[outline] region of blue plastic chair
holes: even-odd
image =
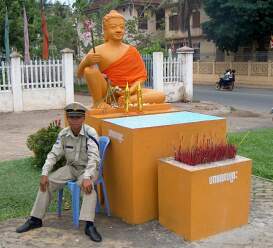
[[[108,216],[110,216],[110,210],[109,203],[107,195],[106,186],[103,177],[103,168],[106,151],[110,141],[109,137],[105,136],[101,136],[99,139],[99,146],[100,160],[98,178],[94,185],[95,190],[97,191],[97,185],[101,185],[102,187],[103,195],[105,206],[105,211]],[[74,181],[70,181],[66,183],[70,191],[72,196],[72,206],[73,220],[73,224],[77,227],[79,227],[80,201],[80,188],[76,182]],[[61,216],[62,207],[63,189],[61,189],[58,193],[58,203],[57,210],[58,216]],[[97,195],[97,199],[96,212],[98,212],[101,206],[101,204],[98,198],[98,193]]]

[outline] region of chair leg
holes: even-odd
[[[98,189],[97,185],[94,185],[94,188],[96,192],[97,201],[96,204],[96,211],[95,209],[96,213],[99,213],[100,207],[100,201],[98,195]]]
[[[63,189],[60,189],[58,192],[58,200],[57,209],[57,213],[60,218],[62,210],[62,205],[63,193]]]
[[[105,207],[106,213],[109,217],[110,215],[110,208],[108,199],[107,195],[106,186],[104,181],[102,178],[102,186],[104,199],[105,203]]]
[[[80,188],[76,183],[73,188],[71,194],[72,192],[72,205],[73,219],[73,223],[78,229],[79,225],[79,221],[80,207]]]

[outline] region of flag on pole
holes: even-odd
[[[29,41],[28,26],[28,24],[27,17],[25,7],[24,5],[23,11],[24,13],[23,12],[24,18],[24,62],[27,64],[31,63],[30,62],[29,45]]]
[[[4,40],[5,52],[6,56],[6,60],[9,60],[10,56],[9,38],[9,27],[8,12],[6,7],[5,22],[5,27]]]
[[[49,46],[49,38],[47,29],[46,18],[43,7],[42,9],[42,25],[43,41],[43,45],[42,58],[47,60],[48,59],[48,55],[49,51],[48,52]]]

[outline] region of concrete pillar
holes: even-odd
[[[163,75],[163,53],[161,52],[154,52],[153,55],[153,89],[157,90],[158,91],[164,92]]]
[[[13,102],[13,107],[14,112],[19,112],[23,111],[23,98],[22,89],[21,70],[21,55],[15,51],[11,53],[10,57],[11,59],[10,63],[11,81],[12,88]]]
[[[73,53],[74,51],[68,48],[66,48],[61,51],[62,55],[62,77],[65,89],[66,95],[66,105],[70,103],[74,102],[74,77],[73,58]]]
[[[185,101],[192,101],[193,93],[193,57],[194,49],[189,47],[184,46],[184,47],[177,49],[176,51],[178,55],[178,59],[182,61],[183,68],[182,70],[183,74],[184,88],[184,95]]]

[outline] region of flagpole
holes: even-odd
[[[30,62],[29,44],[29,40],[28,25],[27,17],[26,13],[25,4],[23,8],[24,16],[24,62],[27,64],[31,63]]]
[[[9,61],[10,59],[10,53],[9,38],[9,27],[8,12],[7,5],[6,7],[5,22],[5,27],[4,40],[5,50],[6,60]]]
[[[42,26],[43,40],[43,44],[42,57],[43,59],[48,60],[48,55],[49,41],[49,37],[47,29],[45,13],[44,12],[44,7],[43,0],[40,1],[41,5],[41,10]]]

